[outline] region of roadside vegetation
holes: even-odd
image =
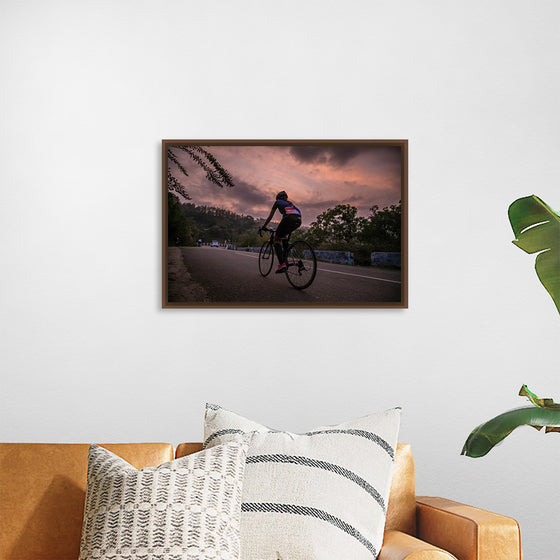
[[[356,264],[369,264],[371,251],[399,252],[401,247],[401,203],[381,209],[377,206],[372,206],[367,217],[357,217],[357,208],[348,204],[338,205],[320,214],[309,228],[299,228],[292,236],[292,240],[301,239],[306,240],[317,250],[349,251],[353,253]],[[239,247],[259,247],[264,240],[257,234],[262,221],[246,215],[240,215],[223,209],[206,206],[198,206],[189,202],[181,203],[176,195],[170,192],[168,196],[168,245],[195,246],[200,238],[204,244],[214,240]]]
[[[320,214],[312,224],[308,230],[299,234],[317,250],[328,250],[349,251],[353,253],[355,263],[363,265],[370,264],[370,256],[373,251],[390,252],[401,252],[401,202],[396,205],[391,205],[380,210],[377,204],[371,207],[366,217],[357,216],[357,208],[349,204],[341,204]]]
[[[239,246],[256,246],[261,244],[262,240],[258,234],[259,222],[252,217],[237,214],[223,209],[206,206],[197,206],[191,203],[180,203],[176,195],[168,193],[168,245],[195,246],[199,238],[204,243],[209,243],[213,240],[217,240],[221,243],[230,243]]]

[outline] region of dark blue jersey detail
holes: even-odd
[[[273,210],[278,209],[283,216],[288,215],[297,215],[301,217],[301,212],[292,202],[285,200],[277,199],[273,206]]]

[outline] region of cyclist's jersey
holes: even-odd
[[[294,215],[301,217],[301,212],[292,202],[280,199],[277,199],[273,206],[274,210],[278,209],[283,216],[287,216]]]

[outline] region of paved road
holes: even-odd
[[[180,248],[183,259],[192,280],[202,286],[211,302],[220,303],[252,303],[273,304],[289,303],[317,305],[352,303],[356,304],[389,303],[398,303],[401,299],[400,270],[341,265],[318,262],[317,275],[312,285],[304,290],[296,290],[288,282],[285,275],[272,272],[266,279],[260,275],[258,268],[258,254],[202,246],[204,247],[184,247]]]

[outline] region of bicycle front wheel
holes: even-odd
[[[259,253],[259,257],[258,262],[259,266],[259,270],[262,276],[266,277],[270,273],[272,269],[274,257],[274,252],[272,244],[269,242],[265,242],[262,246]]]
[[[287,279],[294,288],[299,289],[304,289],[310,286],[315,277],[317,268],[316,256],[311,246],[307,242],[299,240],[289,246],[286,262],[287,266]]]

